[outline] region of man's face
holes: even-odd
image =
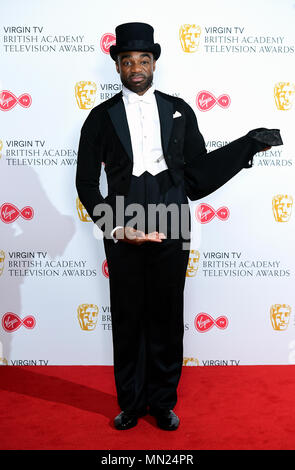
[[[149,52],[128,51],[119,53],[116,63],[116,69],[119,74],[123,85],[132,91],[141,95],[151,86],[153,79],[153,73],[156,63],[153,58],[153,54]]]

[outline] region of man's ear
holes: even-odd
[[[156,60],[153,60],[153,71],[155,71],[156,65]]]

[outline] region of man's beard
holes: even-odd
[[[141,82],[137,84],[132,82],[130,79],[131,78],[127,79],[121,77],[121,80],[124,86],[133,92],[138,93],[144,92],[146,90],[150,87],[153,81],[153,74],[150,75],[145,77],[145,79]]]

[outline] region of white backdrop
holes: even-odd
[[[76,160],[80,129],[91,108],[120,90],[120,78],[107,51],[118,24],[131,21],[140,21],[152,24],[155,30],[155,41],[161,43],[162,53],[156,65],[154,83],[159,90],[182,97],[194,108],[209,151],[258,127],[279,128],[285,145],[255,155],[253,168],[244,170],[220,189],[204,199],[190,203],[193,223],[192,251],[185,291],[185,310],[184,365],[295,364],[294,221],[293,207],[294,187],[294,109],[295,60],[294,0],[217,0],[174,2],[150,0],[146,4],[132,0],[107,2],[84,0],[83,4],[75,0],[28,1],[12,0],[1,5],[0,30],[1,71],[0,76],[0,170],[1,176],[0,199],[0,290],[0,363],[12,365],[25,364],[92,364],[111,365],[113,361],[108,279],[102,240],[97,238],[94,225],[76,205],[77,194],[75,187]],[[209,223],[200,223],[195,215],[201,204],[210,204],[213,218]],[[196,45],[187,43],[186,51],[180,38],[180,30],[190,39],[195,33]],[[92,311],[87,324],[78,320],[79,305],[84,311]],[[107,195],[106,175],[102,169],[102,194]],[[223,94],[228,94],[227,105],[215,101]],[[220,207],[225,207],[226,220],[218,217]],[[214,105],[211,110],[205,110],[207,97]],[[83,81],[76,98],[75,85]],[[90,97],[88,108],[83,97]]]

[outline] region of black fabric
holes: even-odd
[[[270,146],[274,146],[283,145],[283,142],[280,133],[281,132],[277,129],[273,129],[260,128],[252,130],[248,134],[248,136],[259,142]]]
[[[137,22],[132,22],[130,23],[125,23],[117,26],[115,30],[116,34],[116,45],[112,45],[110,48],[110,54],[114,61],[116,60],[116,56],[119,52],[128,51],[141,51],[152,52],[156,61],[159,58],[161,51],[160,45],[154,43],[154,36],[153,38],[154,31],[153,27],[149,24]]]
[[[146,233],[150,233],[156,231],[164,233],[166,237],[175,239],[179,237],[185,240],[190,238],[190,233],[191,223],[189,205],[183,184],[177,186],[173,185],[168,171],[165,170],[154,176],[147,171],[138,177],[133,175],[132,176],[128,195],[124,197],[124,221],[122,220],[122,226],[131,226]],[[138,204],[142,210],[137,212]],[[136,206],[130,206],[136,202]],[[130,210],[128,214],[128,206]],[[166,212],[165,208],[169,208]]]

